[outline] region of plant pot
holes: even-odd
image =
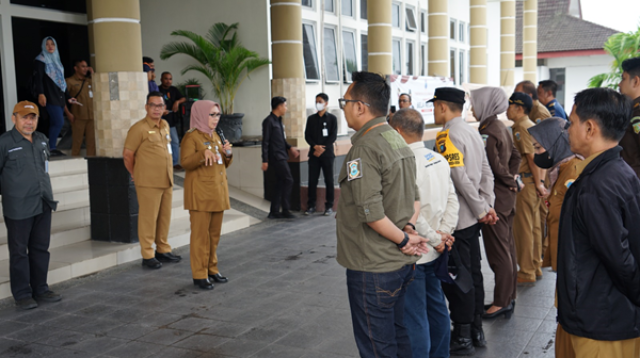
[[[242,141],[242,119],[245,115],[241,113],[233,113],[235,114],[222,115],[219,122],[218,126],[223,132],[225,137],[230,143],[234,144],[238,143]]]

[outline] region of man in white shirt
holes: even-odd
[[[428,240],[430,251],[417,262],[414,282],[408,286],[405,298],[405,322],[409,335],[414,358],[429,357],[449,357],[450,319],[440,280],[434,273],[435,261],[453,242],[451,234],[457,226],[459,205],[453,182],[450,176],[450,168],[446,159],[441,155],[426,148],[422,139],[424,131],[424,122],[421,114],[416,109],[400,109],[389,121],[390,125],[402,136],[414,153],[416,162],[416,182],[420,195],[420,210],[410,222],[415,223],[415,228],[409,226]]]

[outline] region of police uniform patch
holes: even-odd
[[[519,141],[521,140],[521,136],[520,132],[516,132],[515,135],[516,139]]]
[[[485,148],[487,144],[487,140],[489,137],[489,135],[483,134],[481,135],[484,143]]]
[[[448,163],[451,168],[460,167],[464,167],[464,157],[463,153],[459,151],[452,142],[449,137],[449,129],[438,133],[436,139],[436,148],[438,152],[444,156]]]
[[[361,159],[360,158],[347,162],[347,164],[348,182],[357,179],[362,178],[363,175],[362,170]]]
[[[567,180],[564,185],[565,185],[566,188],[570,188],[570,186],[576,181],[573,179],[569,179],[571,180]]]

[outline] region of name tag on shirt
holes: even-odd
[[[323,128],[322,133],[323,137],[328,137],[328,130],[327,128]]]
[[[169,142],[167,145],[169,155],[170,154],[172,154],[172,150],[171,145]]]
[[[24,149],[22,147],[18,147],[16,148],[15,148],[8,150],[8,153],[14,152],[20,150]]]

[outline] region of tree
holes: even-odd
[[[217,23],[212,25],[205,37],[190,31],[182,30],[173,31],[170,35],[188,38],[193,43],[185,42],[174,42],[164,45],[161,50],[160,57],[164,60],[178,54],[188,55],[196,60],[199,64],[188,65],[181,71],[182,75],[190,71],[200,72],[211,82],[214,92],[220,103],[223,114],[234,114],[234,101],[238,88],[251,72],[271,62],[267,59],[260,58],[258,54],[243,47],[237,37],[238,22],[231,25],[223,23]]]
[[[610,88],[617,89],[618,84],[622,78],[622,70],[621,65],[623,61],[629,58],[640,56],[640,26],[636,32],[622,33],[618,33],[613,35],[608,38],[603,47],[606,52],[614,58],[611,67],[611,72],[597,75],[589,79],[588,87],[601,87],[605,86]]]

